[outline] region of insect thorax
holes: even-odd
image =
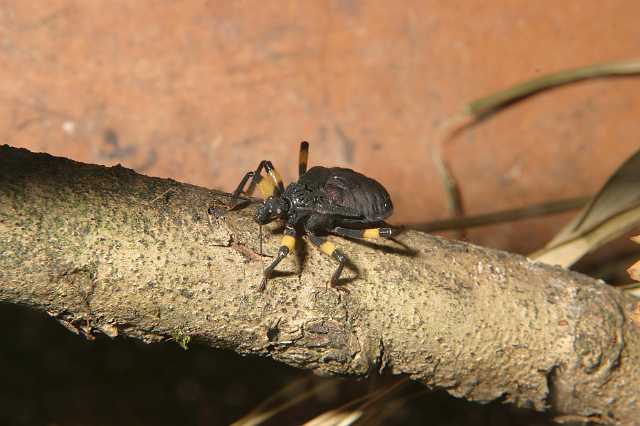
[[[312,189],[308,188],[304,185],[295,182],[290,184],[286,189],[285,193],[283,194],[283,198],[286,198],[290,204],[290,205],[293,210],[302,209],[309,209],[313,208],[316,195]]]

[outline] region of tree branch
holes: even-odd
[[[335,263],[313,248],[285,259],[278,270],[290,272],[272,278],[263,294],[256,291],[266,260],[258,255],[258,228],[252,219],[253,207],[228,213],[225,207],[226,194],[165,179],[142,176],[120,166],[105,168],[4,146],[0,148],[0,300],[28,305],[46,311],[68,326],[90,336],[96,332],[127,335],[149,341],[188,336],[207,345],[264,356],[321,374],[362,375],[383,367],[466,399],[485,402],[497,399],[540,410],[552,408],[563,414],[608,423],[639,424],[640,339],[633,311],[640,308],[636,300],[597,281],[571,271],[534,263],[524,257],[413,232],[401,235],[401,243],[363,244],[340,239],[339,244],[361,271],[358,277],[352,270],[349,295],[326,287]],[[264,243],[266,253],[276,253],[280,235],[267,230]]]

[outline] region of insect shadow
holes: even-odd
[[[272,277],[275,278],[290,277],[294,275],[301,276],[304,270],[309,254],[309,244],[312,244],[303,237],[304,243],[295,246],[296,265],[296,272],[272,271]],[[361,275],[360,271],[356,265],[349,259],[347,259],[344,266],[348,270],[355,274],[352,276],[340,278],[336,285],[342,286],[357,280]],[[281,234],[286,225],[282,224],[276,227],[269,228],[267,232],[272,235],[276,235]],[[370,244],[375,248],[384,248],[385,246],[372,243]],[[345,238],[353,241],[360,242],[359,240],[355,239]],[[267,253],[263,253],[263,256],[270,257]],[[342,287],[341,290],[348,291]]]
[[[305,269],[305,265],[309,254],[309,246],[310,242],[303,237],[305,243],[296,246],[295,252],[297,263],[297,274],[301,275]],[[337,286],[343,286],[356,280],[361,277],[360,271],[356,265],[351,260],[347,258],[344,265],[346,269],[354,273],[354,276],[345,277],[341,277],[336,283]],[[348,291],[345,287],[339,290]],[[330,284],[328,280],[326,284]]]
[[[399,247],[394,247],[387,244],[380,243],[373,241],[341,236],[341,238],[351,241],[356,244],[364,246],[374,250],[378,250],[384,253],[408,257],[417,257],[418,253],[420,253],[395,237],[406,231],[401,227],[394,227],[397,231],[395,235],[391,237],[387,237],[386,240],[394,243]],[[384,226],[389,226],[386,222]]]

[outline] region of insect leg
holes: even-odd
[[[238,205],[238,200],[248,181],[252,179],[245,193],[250,196],[258,185],[264,198],[266,198],[273,195],[276,191],[276,184],[279,187],[283,187],[282,180],[278,177],[280,176],[274,168],[270,161],[262,160],[254,172],[247,172],[236,189],[233,193],[231,203],[232,209]],[[267,170],[274,182],[264,179],[261,174],[263,168]],[[278,178],[280,182],[278,185]]]
[[[249,179],[254,176],[254,172],[247,172],[242,179],[234,192],[233,191],[232,198],[232,205],[236,205],[238,199],[244,188],[244,187]]]
[[[285,190],[282,178],[278,171],[274,167],[271,161],[265,161],[263,166],[272,179],[279,192],[283,193]]]
[[[331,232],[336,234],[342,236],[350,238],[367,239],[374,239],[383,237],[388,238],[396,234],[397,231],[395,229],[387,227],[378,228],[358,229],[353,229],[341,227],[334,227]]]
[[[279,249],[276,257],[273,261],[264,271],[263,278],[259,287],[259,291],[263,291],[266,287],[267,282],[271,275],[273,271],[277,266],[290,252],[294,250],[296,241],[296,233],[294,228],[287,226],[284,231],[284,235],[282,239],[281,245]]]
[[[301,176],[306,173],[307,169],[308,158],[309,150],[309,143],[305,141],[304,141],[300,143],[299,162],[299,176]]]
[[[339,264],[336,270],[331,277],[331,286],[340,290],[349,291],[345,288],[337,286],[338,280],[347,261],[347,257],[342,252],[337,249],[333,243],[324,238],[318,236],[314,234],[308,233],[309,240],[324,253],[331,256],[339,262]]]

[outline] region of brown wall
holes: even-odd
[[[570,67],[640,56],[640,3],[631,1],[409,1],[76,1],[0,2],[0,142],[93,163],[124,165],[150,175],[162,176],[231,191],[243,173],[263,159],[272,159],[288,180],[295,176],[298,141],[311,141],[311,164],[350,166],[382,181],[392,194],[397,209],[392,223],[418,223],[446,216],[446,200],[430,156],[436,126],[463,106],[465,102],[520,81]],[[640,134],[640,81],[628,78],[584,83],[543,94],[518,105],[463,134],[450,151],[471,214],[590,193],[600,186],[608,174],[637,148]],[[472,232],[471,238],[484,244],[527,252],[541,245],[564,220],[558,216]]]

